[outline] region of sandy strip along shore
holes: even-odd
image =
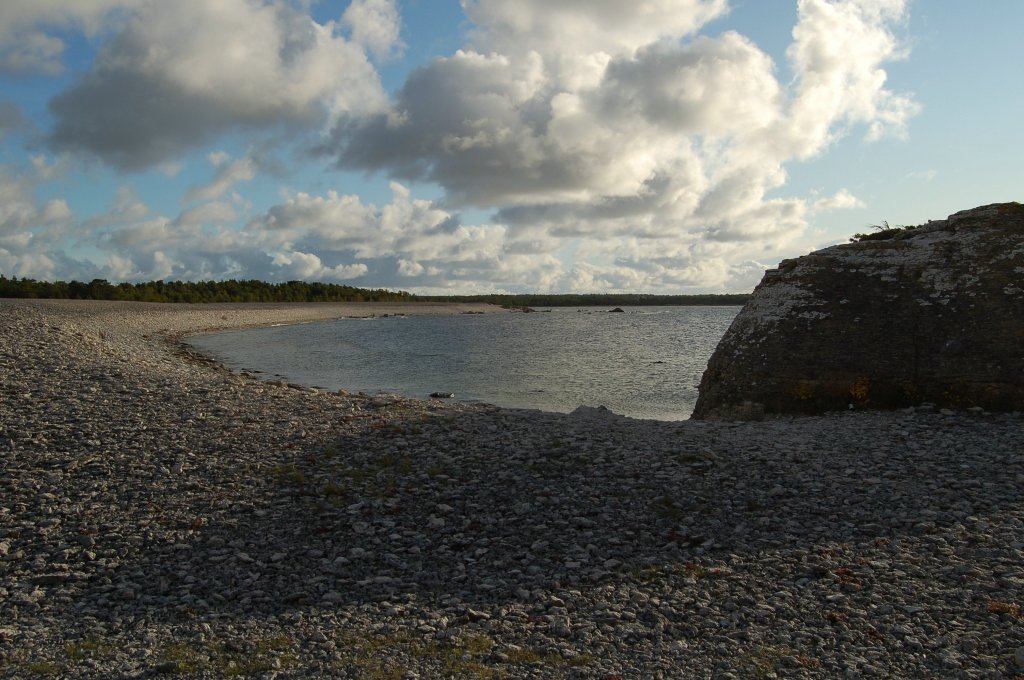
[[[192,330],[351,316],[334,305],[184,305],[0,300],[0,677],[218,677],[481,678],[1013,677],[1024,670],[1024,423],[1020,416],[977,413],[862,413],[739,424],[640,422],[588,411],[566,416],[424,401],[334,394],[267,383],[184,357],[174,338]]]

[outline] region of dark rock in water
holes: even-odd
[[[981,407],[990,410],[1024,410],[1024,207],[1016,202],[978,207],[911,229],[892,229],[780,263],[777,269],[769,270],[716,349],[703,376],[693,417],[753,419],[767,414],[812,413],[851,408],[899,408],[929,402],[945,408]]]
[[[625,418],[625,417],[615,413],[603,405],[599,405],[595,407],[581,405],[566,415],[572,422],[580,422],[596,420],[617,420]]]
[[[624,310],[620,308],[616,307],[616,308],[609,310],[609,313],[624,313]]]
[[[444,399],[450,398],[454,398],[456,394],[449,392],[432,392],[430,395],[431,398]]]

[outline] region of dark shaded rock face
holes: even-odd
[[[894,408],[928,402],[954,408],[979,406],[989,410],[1024,410],[1024,207],[1016,202],[980,207],[883,238],[830,247],[781,264],[765,276],[716,349],[703,376],[693,417],[747,419],[767,414],[812,413],[851,408]]]

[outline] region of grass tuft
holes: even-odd
[[[655,515],[664,519],[675,521],[681,519],[685,514],[685,510],[670,496],[664,495],[655,499],[652,505],[652,508]]]
[[[275,466],[272,470],[273,476],[279,483],[296,486],[301,486],[305,484],[306,480],[305,473],[293,463],[288,463]]]
[[[170,643],[159,651],[156,658],[160,664],[174,664],[176,674],[216,674],[222,677],[242,677],[270,671],[290,668],[297,663],[299,657],[293,652],[294,642],[287,635],[259,639],[250,645],[238,645],[215,641],[201,643],[193,646],[186,643]]]
[[[418,666],[431,666],[436,677],[487,680],[522,676],[513,667],[540,665],[551,669],[569,667],[580,668],[593,664],[593,658],[585,653],[566,659],[555,653],[542,654],[532,649],[515,647],[499,650],[494,639],[483,633],[469,634],[450,641],[425,640],[403,632],[403,634],[371,635],[349,634],[337,639],[339,652],[343,657],[338,663],[338,670],[364,678],[375,680],[391,680],[405,677],[407,669],[403,659]]]

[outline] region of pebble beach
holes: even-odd
[[[237,304],[185,305],[82,301],[0,300],[0,677],[468,678],[1024,678],[1024,418],[1019,414],[913,409],[746,422],[632,420],[590,407],[565,415],[432,400],[323,391],[227,370],[183,345],[189,333],[354,316],[497,311],[482,305],[373,304]]]

